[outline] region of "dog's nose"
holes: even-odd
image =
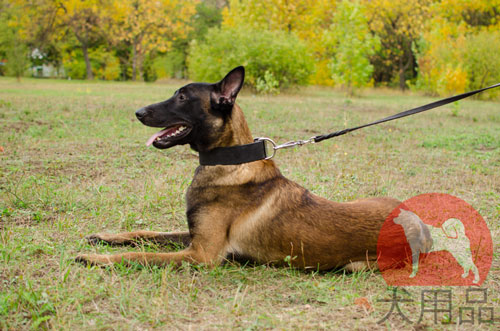
[[[139,120],[141,120],[146,116],[147,112],[146,108],[144,107],[140,109],[135,112],[136,116]]]

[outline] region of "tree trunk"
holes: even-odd
[[[403,63],[403,56],[401,56],[399,60],[399,86],[401,90],[405,90],[406,86],[405,71],[405,69]]]
[[[86,78],[89,80],[93,80],[93,75],[92,71],[91,64],[88,53],[88,48],[86,44],[84,43],[82,43],[82,49],[85,61],[86,67]]]
[[[133,45],[133,49],[132,66],[132,81],[136,81],[137,71],[137,52],[136,47],[137,47],[134,43]]]
[[[406,83],[406,76],[405,74],[412,64],[414,60],[413,51],[412,53],[411,47],[411,43],[409,42],[406,47],[407,51],[403,52],[403,56],[401,58],[400,56],[399,65],[399,85],[401,90],[405,90],[407,88]],[[407,54],[407,60],[405,64],[404,62],[404,55]]]

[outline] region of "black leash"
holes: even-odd
[[[401,118],[415,114],[435,108],[443,106],[450,103],[458,101],[489,89],[495,88],[500,86],[500,83],[484,88],[465,93],[450,97],[405,111],[399,113],[376,121],[366,124],[355,127],[342,130],[328,134],[324,135],[319,135],[312,138],[314,142],[318,142],[338,136],[363,128],[374,125],[393,120]]]
[[[200,165],[233,165],[251,162],[264,159],[269,159],[273,157],[278,149],[300,146],[310,143],[316,143],[328,139],[339,136],[367,127],[397,119],[412,115],[449,104],[493,88],[499,87],[500,83],[491,86],[461,94],[443,99],[421,106],[392,115],[370,123],[338,131],[323,135],[318,135],[305,140],[292,141],[279,145],[269,138],[256,138],[254,143],[243,145],[219,148],[204,152],[199,152],[200,161]],[[266,151],[266,141],[272,145],[273,152],[270,156]]]

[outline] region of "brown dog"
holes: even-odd
[[[143,231],[115,234],[97,234],[87,237],[91,243],[102,241],[112,244],[129,244],[143,240],[149,240],[159,243],[182,243],[188,247],[180,252],[158,253],[134,252],[110,255],[85,254],[77,257],[78,261],[97,265],[125,262],[135,262],[146,265],[180,264],[184,261],[212,265],[221,264],[229,255],[241,256],[258,263],[291,264],[297,268],[323,270],[341,267],[351,270],[358,270],[375,261],[378,235],[383,223],[389,213],[401,203],[392,198],[373,198],[344,203],[332,202],[314,195],[299,185],[283,177],[272,160],[260,160],[236,165],[199,165],[187,193],[187,218],[190,232],[170,233]],[[226,147],[250,144],[254,141],[241,110],[234,102],[244,80],[244,67],[236,67],[223,80],[215,84],[193,83],[180,88],[169,100],[137,110],[136,115],[144,125],[167,128],[152,136],[148,142],[161,149],[188,143],[195,151],[206,153]]]

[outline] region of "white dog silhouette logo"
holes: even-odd
[[[413,212],[402,209],[399,216],[393,219],[394,223],[401,225],[404,230],[406,238],[410,246],[412,253],[412,272],[409,277],[412,278],[416,276],[418,269],[419,257],[420,253],[427,253],[439,251],[448,251],[455,259],[464,270],[461,278],[467,278],[471,270],[474,276],[473,284],[479,283],[480,278],[478,269],[474,263],[472,257],[469,238],[465,235],[465,228],[463,224],[459,219],[451,218],[445,221],[441,227],[428,226]]]
[[[490,232],[486,223],[479,213],[471,206],[461,199],[446,194],[436,193],[418,195],[408,200],[398,206],[387,218],[380,231],[377,245],[378,265],[387,284],[393,286],[443,286],[479,286],[484,282],[491,266],[493,255],[493,245]]]

